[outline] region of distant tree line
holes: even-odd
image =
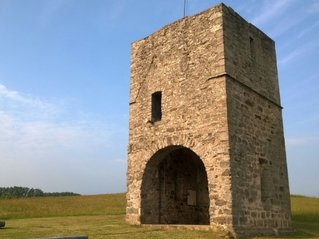
[[[58,196],[76,196],[81,195],[71,192],[54,192],[50,193],[44,192],[40,189],[29,188],[27,187],[21,187],[16,186],[12,187],[0,187],[0,199],[19,198],[39,197]]]

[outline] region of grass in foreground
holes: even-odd
[[[310,236],[307,238],[319,238],[319,198],[312,198],[300,196],[293,196],[291,197],[292,209],[292,214],[293,226],[298,232],[302,234],[303,233]]]
[[[96,215],[121,215],[125,214],[125,194],[111,194],[109,195],[79,196],[57,197],[40,197],[20,199],[0,199],[0,218],[5,219],[16,219],[52,217],[80,216],[89,215],[91,216]]]
[[[0,239],[20,239],[75,235],[88,235],[90,239],[109,238],[119,239],[122,238],[140,238],[187,239],[193,238],[204,239],[213,238],[212,232],[204,231],[168,230],[162,230],[151,228],[147,228],[136,226],[130,226],[125,223],[125,194],[116,194],[114,195],[107,195],[64,197],[36,198],[22,199],[0,200],[0,218],[6,219],[6,229],[0,229]],[[319,199],[296,196],[292,196],[293,225],[297,232],[289,237],[279,237],[282,238],[319,238]]]

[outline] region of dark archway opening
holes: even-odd
[[[143,177],[141,196],[141,224],[181,224],[204,225],[209,225],[209,206],[208,183],[206,171],[203,163],[197,154],[187,148],[179,146],[170,146],[160,150],[152,156],[146,166]]]

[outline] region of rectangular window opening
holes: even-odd
[[[161,108],[162,100],[162,93],[163,92],[159,91],[152,94],[152,107],[151,121],[153,122],[160,121],[162,117],[162,112]]]

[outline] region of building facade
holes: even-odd
[[[275,48],[274,41],[254,26],[247,22],[228,6],[220,4],[199,14],[176,21],[145,38],[132,44],[131,61],[130,108],[127,183],[127,222],[131,224],[164,224],[209,225],[213,231],[225,231],[233,235],[269,235],[291,231],[290,199],[282,119],[282,110],[279,93]]]

